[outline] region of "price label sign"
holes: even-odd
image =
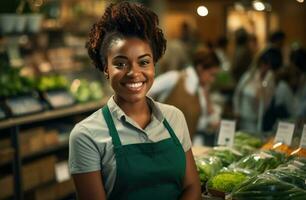
[[[56,108],[68,106],[72,105],[75,101],[73,97],[68,92],[59,90],[61,91],[51,91],[47,92],[47,99],[53,108]]]
[[[22,96],[24,97],[20,97],[8,99],[7,98],[6,103],[9,108],[14,116],[16,116],[33,113],[38,112],[43,110],[43,107],[39,100],[31,96]]]
[[[236,122],[231,120],[222,120],[219,132],[218,140],[217,144],[223,146],[227,146],[232,147],[234,143],[234,139],[235,131]]]
[[[70,179],[70,175],[68,167],[68,162],[66,161],[62,161],[64,162],[60,162],[55,165],[55,171],[56,179],[58,182],[62,182]]]
[[[291,123],[283,122],[279,122],[275,138],[275,142],[281,142],[289,146],[291,145],[292,138],[294,131],[294,129],[295,125]]]
[[[306,148],[306,124],[304,124],[301,138],[300,143],[300,147],[302,148]]]

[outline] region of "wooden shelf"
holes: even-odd
[[[69,144],[68,145],[68,141],[64,142],[62,142],[58,144],[54,145],[46,146],[46,148],[44,149],[33,152],[27,155],[22,156],[21,158],[22,162],[38,158],[38,157],[42,157],[46,155],[51,154],[57,151],[64,150],[62,149],[67,149]],[[1,161],[0,163],[0,167],[2,167],[4,166],[12,163],[13,159],[7,159],[9,160]]]
[[[20,117],[12,118],[1,121],[0,122],[0,129],[3,129],[11,127],[16,126],[33,123],[34,122],[38,122],[56,118],[63,117],[67,116],[95,110],[100,108],[104,105],[105,105],[108,99],[108,98],[109,97],[105,98],[100,101],[90,102],[82,104],[78,104],[68,107],[64,108],[60,108],[55,110],[44,111],[36,114],[28,115]]]

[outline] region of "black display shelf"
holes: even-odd
[[[82,104],[77,104],[69,107],[61,108],[53,110],[45,111],[38,113],[30,115],[19,117],[11,118],[0,121],[0,129],[10,128],[10,127],[23,125],[32,123],[37,122],[44,121],[57,118],[62,117],[78,114],[90,111],[101,108],[105,103],[106,103],[107,99],[102,99],[104,100],[98,101],[90,102]]]
[[[21,200],[25,199],[24,194],[22,182],[22,162],[40,157],[58,151],[68,148],[68,141],[61,143],[57,145],[47,147],[43,150],[24,156],[21,156],[20,151],[19,130],[21,125],[27,125],[38,122],[43,122],[49,120],[71,116],[85,113],[97,110],[106,104],[109,97],[105,97],[105,98],[99,101],[95,101],[86,103],[79,104],[75,104],[69,107],[60,108],[52,110],[44,111],[34,114],[6,119],[0,121],[0,130],[0,134],[6,133],[6,131],[1,131],[1,130],[6,129],[10,130],[11,141],[12,147],[14,151],[13,159],[0,164],[2,166],[8,164],[12,164],[14,179],[14,200]]]

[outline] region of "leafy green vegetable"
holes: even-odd
[[[242,146],[246,145],[254,148],[258,148],[262,146],[263,144],[261,140],[257,137],[253,135],[251,135],[247,133],[242,131],[237,131],[235,135],[235,146]]]
[[[269,151],[262,151],[247,156],[243,158],[237,162],[232,164],[230,167],[231,168],[239,167],[238,168],[250,169],[256,171],[259,173],[263,173],[265,171],[269,169],[273,169],[275,168],[286,161],[286,155],[279,152]]]
[[[222,168],[222,164],[221,160],[217,157],[213,157],[208,156],[204,157],[198,157],[195,159],[198,173],[199,173],[201,184],[204,185],[206,181],[214,175]]]
[[[209,153],[210,156],[214,156],[219,158],[222,162],[222,164],[225,168],[226,167],[232,163],[238,160],[242,157],[242,154],[241,154],[235,150],[227,147],[215,147],[214,150]]]
[[[209,188],[224,192],[229,193],[236,187],[238,186],[246,180],[249,178],[245,175],[241,173],[237,172],[222,172],[211,178],[208,182],[208,188]]]
[[[280,180],[269,174],[261,174],[263,175],[256,176],[246,181],[237,187],[233,190],[231,195],[233,199],[240,200],[264,199],[275,200],[300,200],[305,199],[306,191],[295,186],[291,184]]]

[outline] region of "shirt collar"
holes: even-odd
[[[114,99],[114,98],[113,94],[109,100],[108,99],[107,105],[109,109],[113,116],[119,120],[125,119],[128,117],[124,112],[117,104]],[[147,101],[149,106],[152,110],[152,117],[154,117],[161,122],[164,120],[164,117],[157,103],[152,98],[147,96]]]

